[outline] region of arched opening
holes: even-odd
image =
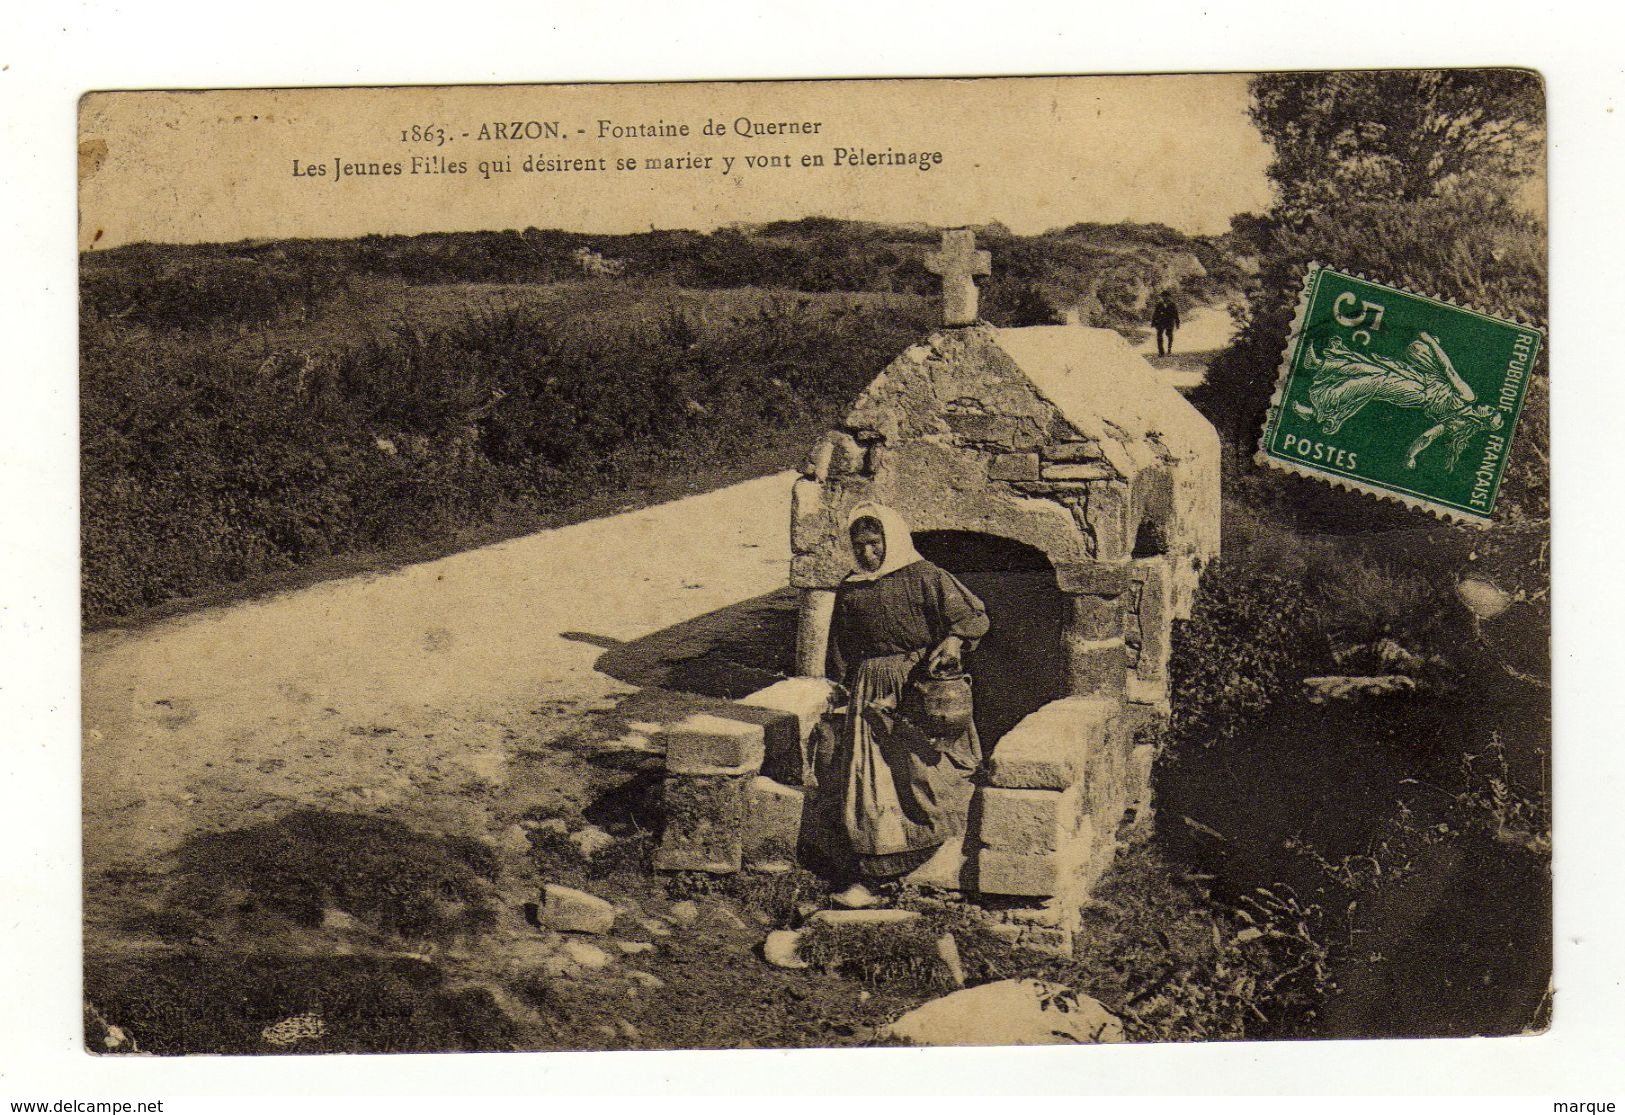
[[[992,630],[966,662],[976,681],[976,723],[984,748],[989,749],[1025,716],[1066,693],[1065,655],[1061,638],[1066,599],[1057,586],[1053,567],[1041,550],[1004,537],[969,531],[940,530],[917,532],[913,537],[917,551],[925,558],[954,574],[987,605]]]

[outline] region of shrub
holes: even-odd
[[[1191,619],[1178,630],[1170,665],[1172,693],[1180,695],[1173,708],[1171,732],[1177,745],[1209,746],[1215,739],[1228,738],[1295,686],[1314,663],[1330,659],[1324,632],[1316,630],[1299,583],[1285,576],[1239,565],[1226,557],[1210,565],[1204,574]]]
[[[173,894],[178,907],[206,917],[253,912],[255,924],[282,919],[305,928],[320,925],[325,908],[337,907],[378,929],[411,940],[440,939],[489,929],[496,917],[492,889],[500,867],[492,849],[470,838],[428,836],[386,818],[304,809],[263,825],[195,837],[179,850]]]

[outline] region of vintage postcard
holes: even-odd
[[[1088,77],[98,92],[80,103],[84,1037],[92,1053],[181,1055],[1045,1044],[1532,1034],[1550,1025],[1552,959],[1545,98],[1533,71],[1460,69]]]

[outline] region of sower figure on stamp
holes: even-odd
[[[818,778],[821,791],[839,802],[840,822],[832,836],[845,835],[859,881],[834,900],[851,908],[877,902],[875,890],[921,866],[949,839],[961,834],[971,791],[969,776],[981,762],[980,744],[970,715],[969,680],[963,676],[960,657],[990,630],[985,607],[959,580],[915,552],[907,524],[893,509],[865,503],[853,511],[847,524],[856,567],[839,589],[829,643],[829,675],[847,688],[848,704]],[[961,686],[950,714],[920,695],[935,685]]]
[[[1505,422],[1494,406],[1478,404],[1474,391],[1457,372],[1444,348],[1432,334],[1423,331],[1407,348],[1403,360],[1353,349],[1340,337],[1333,337],[1318,355],[1311,346],[1305,351],[1304,366],[1315,374],[1308,392],[1311,406],[1293,402],[1293,410],[1301,417],[1316,421],[1324,434],[1333,435],[1372,402],[1386,403],[1396,407],[1421,409],[1432,424],[1408,447],[1404,467],[1415,470],[1419,455],[1443,435],[1447,435],[1450,451],[1444,471],[1453,472],[1466,445],[1480,432],[1501,430]]]
[[[1177,305],[1170,292],[1163,290],[1154,301],[1150,320],[1156,331],[1158,356],[1172,354],[1174,332],[1181,324]]]

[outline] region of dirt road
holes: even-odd
[[[392,572],[335,581],[281,596],[187,616],[134,633],[101,632],[85,640],[83,791],[87,872],[170,848],[191,833],[266,820],[297,803],[371,810],[410,797],[464,800],[501,786],[512,750],[550,718],[607,708],[631,687],[593,669],[605,645],[636,638],[784,585],[788,559],[787,516],[792,473],[782,473],[690,498],[542,533]]]
[[[1150,334],[1135,349],[1148,359],[1166,382],[1180,390],[1189,390],[1201,384],[1208,364],[1216,351],[1229,345],[1235,325],[1224,307],[1202,306],[1189,311],[1174,338],[1175,352],[1167,357],[1157,357],[1155,333]]]

